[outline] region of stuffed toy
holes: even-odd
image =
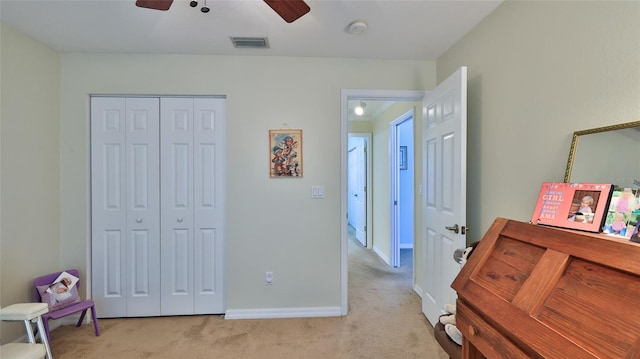
[[[446,333],[457,345],[462,345],[462,335],[456,324],[456,304],[445,304],[443,309],[445,313],[439,317],[439,321],[443,324]],[[475,242],[465,249],[458,249],[454,251],[454,260],[462,266],[467,262],[479,242]]]
[[[458,249],[454,251],[454,255],[453,256],[455,261],[461,265],[461,266],[464,265],[471,255],[471,254],[479,242],[474,242],[468,247],[464,249]]]

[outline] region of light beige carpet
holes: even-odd
[[[350,239],[349,248],[349,314],[343,317],[245,320],[226,320],[221,315],[108,319],[98,319],[102,334],[99,338],[94,335],[92,325],[59,327],[50,334],[54,359],[76,358],[176,358],[185,359],[208,358],[328,358],[414,358],[441,359],[447,357],[433,338],[433,329],[421,312],[420,298],[412,291],[412,268],[390,268],[383,263],[371,252]]]

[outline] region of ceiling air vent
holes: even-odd
[[[264,37],[231,37],[231,40],[235,48],[269,48],[268,38]]]

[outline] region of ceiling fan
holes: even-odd
[[[302,0],[263,0],[268,5],[288,23],[291,23],[310,11],[310,7]],[[170,8],[174,0],[136,0],[136,6],[144,8],[167,11]]]

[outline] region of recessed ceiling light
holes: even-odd
[[[354,21],[348,25],[347,29],[349,33],[354,34],[360,34],[367,30],[367,25],[364,21],[358,20]]]

